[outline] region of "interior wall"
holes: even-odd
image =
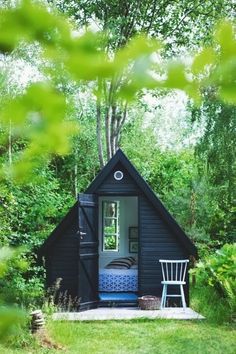
[[[138,227],[138,197],[113,197],[111,196],[107,197],[99,197],[99,267],[102,268],[112,260],[119,257],[128,256],[128,255],[133,256],[137,258],[137,254],[133,253],[129,253],[129,227],[133,226]],[[107,201],[105,200],[120,201],[120,234],[119,251],[102,251],[102,201]]]

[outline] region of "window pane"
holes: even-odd
[[[117,204],[113,202],[105,202],[103,203],[104,213],[104,217],[117,217]]]
[[[105,219],[104,222],[104,234],[117,234],[117,224],[116,220],[110,219]]]
[[[103,213],[102,217],[103,217],[102,223],[103,231],[102,229],[103,237],[103,251],[118,251],[119,249],[119,202],[117,201],[103,201]]]
[[[107,250],[116,250],[117,248],[117,240],[116,235],[108,235],[110,236],[104,235],[104,249]]]

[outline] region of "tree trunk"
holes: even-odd
[[[103,168],[105,164],[104,162],[103,149],[102,134],[102,130],[101,111],[101,102],[100,97],[97,97],[96,109],[97,117],[96,132],[97,136],[97,140],[98,154],[100,166],[101,170]]]
[[[9,164],[11,167],[12,163],[12,132],[11,119],[9,122],[9,126],[8,141],[8,158]]]
[[[106,109],[105,122],[106,140],[107,159],[108,161],[112,157],[111,144],[111,139],[110,141],[111,133],[111,113],[110,115],[111,108],[109,104]]]
[[[116,152],[119,146],[120,137],[121,131],[126,119],[127,113],[127,103],[118,102],[114,94],[118,88],[120,84],[120,78],[114,78],[107,86],[105,81],[103,82],[103,86],[101,81],[98,82],[98,92],[96,106],[96,118],[97,120],[96,125],[97,143],[99,160],[101,169],[106,163],[104,156],[103,151],[106,150],[106,160],[109,161]],[[103,121],[105,126],[105,142],[102,137]],[[103,96],[104,101],[100,100]]]
[[[78,193],[78,171],[77,160],[77,156],[78,152],[76,147],[74,157],[75,158],[74,171],[74,190],[75,196],[77,199]]]

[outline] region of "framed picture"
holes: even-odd
[[[129,253],[138,253],[138,242],[136,241],[130,241],[129,244]]]
[[[138,227],[129,227],[129,239],[133,239],[137,240],[138,238]]]

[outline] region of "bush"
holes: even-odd
[[[1,295],[2,300],[7,304],[15,304],[19,305],[24,308],[25,307],[33,308],[39,306],[43,303],[44,289],[44,280],[45,274],[43,267],[37,265],[33,255],[21,248],[16,249],[18,250],[14,250],[14,257],[8,261],[7,267],[4,273],[1,277],[0,281]]]
[[[204,286],[206,285],[210,287],[213,287],[220,297],[225,298],[230,308],[231,313],[235,313],[236,309],[236,279],[235,275],[236,263],[236,244],[226,244],[219,250],[218,250],[212,255],[206,258],[205,260],[198,263],[196,268],[192,271],[197,277],[199,282]]]
[[[230,322],[232,318],[232,312],[225,298],[220,297],[217,291],[213,287],[207,286],[203,286],[200,282],[190,288],[191,292],[190,294],[191,296],[191,307],[197,312],[204,316],[208,323],[221,324]]]

